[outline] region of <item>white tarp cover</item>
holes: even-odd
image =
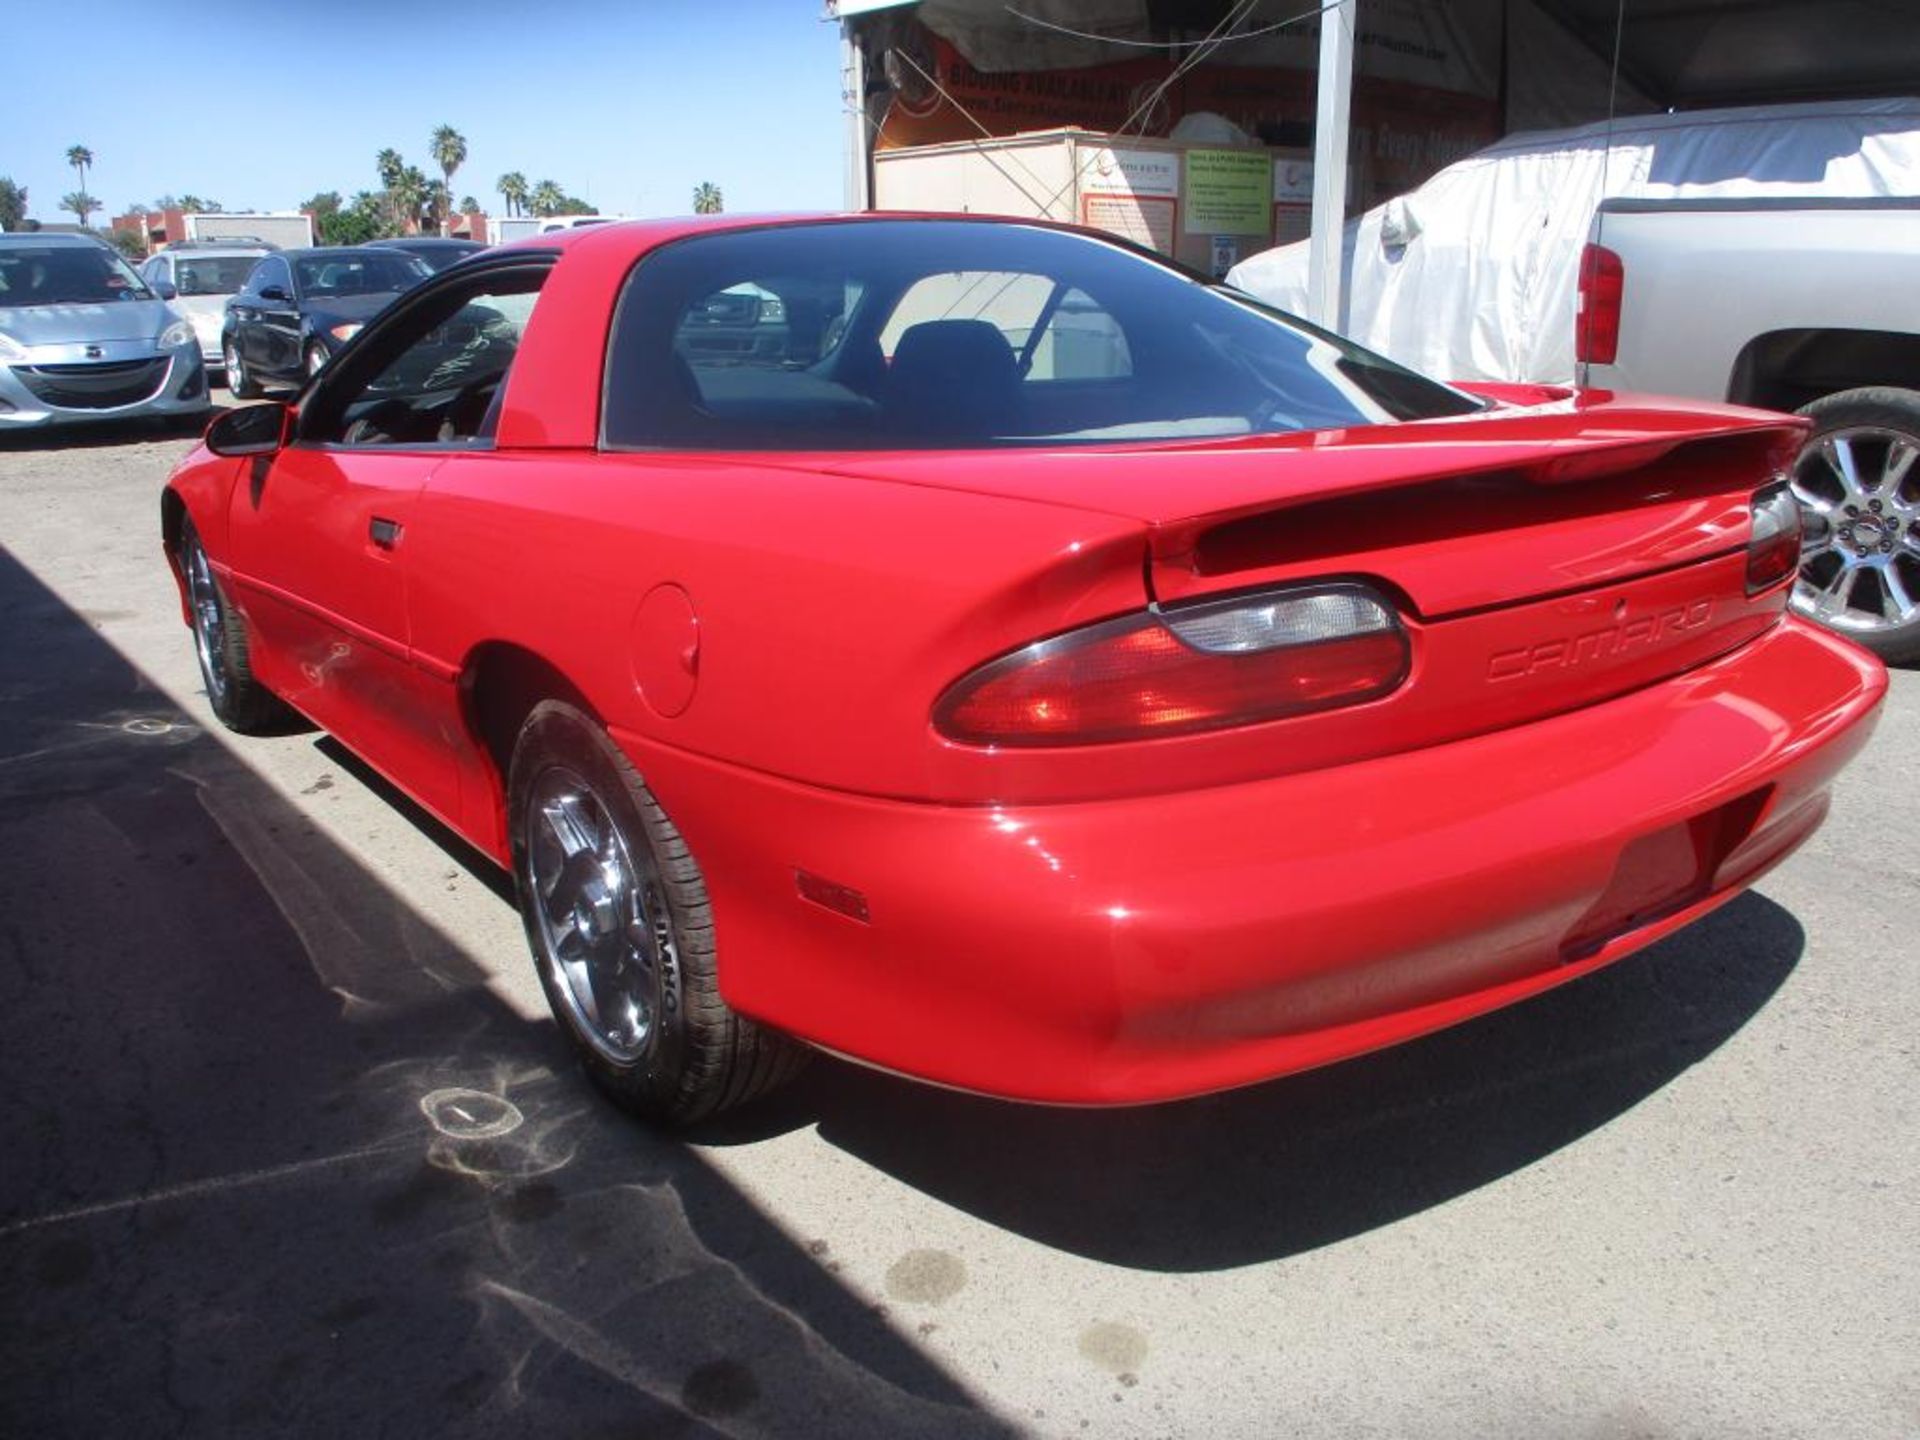
[[[1346,284],[1340,331],[1357,342],[1425,373],[1444,378],[1570,383],[1574,375],[1573,340],[1579,258],[1601,198],[1695,198],[1769,196],[1874,197],[1920,195],[1920,98],[1753,107],[1636,118],[1607,125],[1516,135],[1442,171],[1412,193],[1366,213],[1346,226]],[[1307,294],[1307,243],[1301,242],[1252,256],[1230,271],[1227,282],[1285,310],[1303,312]]]

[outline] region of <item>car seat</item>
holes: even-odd
[[[900,434],[966,441],[982,441],[1018,433],[1023,406],[1017,362],[1012,347],[997,326],[978,319],[948,319],[917,323],[902,334],[889,366],[882,399],[885,427]]]

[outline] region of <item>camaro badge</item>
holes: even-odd
[[[1710,620],[1714,601],[1703,597],[1691,603],[1576,636],[1558,638],[1525,647],[1496,652],[1489,661],[1488,678],[1493,681],[1511,680],[1550,670],[1566,669],[1595,661],[1619,657],[1632,650],[1650,648],[1665,637],[1696,628]]]

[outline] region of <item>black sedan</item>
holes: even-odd
[[[229,389],[238,399],[257,398],[264,383],[302,384],[392,299],[433,273],[423,261],[399,251],[366,247],[330,247],[287,251],[265,257],[254,266],[243,289],[228,302],[221,344]]]

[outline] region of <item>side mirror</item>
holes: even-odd
[[[259,298],[265,301],[288,302],[291,298],[285,289],[279,286],[268,286],[259,291]]]
[[[172,282],[162,279],[157,279],[149,286],[162,301],[172,301],[179,297],[177,288]]]
[[[224,412],[208,427],[204,442],[212,453],[223,456],[238,457],[274,453],[284,445],[290,426],[292,408],[283,402],[272,401],[246,406]]]

